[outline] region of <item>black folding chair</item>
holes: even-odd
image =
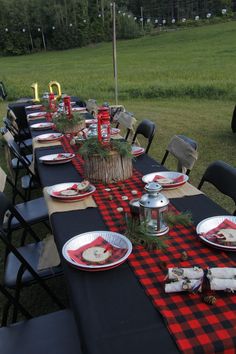
[[[210,164],[207,168],[203,175],[199,184],[198,188],[201,189],[201,188],[205,182],[207,182],[215,186],[220,192],[229,197],[233,200],[236,205],[236,168],[222,161],[218,160]],[[233,214],[236,215],[236,209]]]
[[[43,246],[43,241],[40,241],[38,237],[27,222],[14,206],[9,201],[4,194],[5,193],[0,192],[0,237],[5,246],[4,273],[4,284],[7,288],[14,289],[16,299],[19,299],[22,287],[30,285],[37,282],[45,289],[58,306],[63,306],[57,297],[47,285],[44,280],[57,276],[62,275],[62,269],[60,265],[38,270],[38,267]],[[35,242],[33,243],[28,243],[20,247],[16,248],[12,241],[12,230],[10,226],[13,218],[17,219],[23,230],[26,230],[27,235],[31,235]]]
[[[165,153],[161,162],[162,165],[164,165],[169,154],[173,155],[177,161],[177,168],[178,172],[181,172],[186,174],[189,175],[192,169],[197,158],[197,154],[198,146],[197,142],[190,138],[183,135],[176,135],[171,138],[171,139],[166,149]]]
[[[0,180],[4,181],[5,178],[5,185],[8,184],[12,190],[12,205],[16,210],[22,217],[26,222],[26,224],[31,226],[36,224],[43,223],[47,229],[51,231],[49,224],[49,219],[47,206],[44,197],[41,197],[27,201],[26,201],[25,197],[14,184],[11,180],[6,174],[0,166]],[[19,229],[22,229],[22,225],[17,218],[13,217],[8,222],[8,230],[12,232]],[[23,245],[27,232],[27,228],[24,228],[23,233],[21,245]],[[16,197],[22,198],[22,202],[16,204],[15,201]],[[4,193],[5,187],[2,182],[1,184],[0,192]]]
[[[132,139],[132,144],[135,144],[135,142],[137,138],[138,135],[141,135],[145,137],[148,141],[145,151],[146,155],[147,154],[149,150],[154,137],[156,131],[156,127],[155,123],[147,119],[144,119],[138,126],[134,134],[133,141]]]
[[[72,312],[68,309],[59,311],[42,316],[33,318],[26,308],[0,283],[0,293],[4,296],[5,302],[5,309],[8,308],[13,307],[13,312],[21,313],[26,320],[12,324],[7,323],[9,311],[4,311],[2,318],[2,324],[0,331],[1,354],[40,354],[44,353],[57,354],[82,354],[81,345],[77,328]]]

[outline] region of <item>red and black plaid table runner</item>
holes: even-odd
[[[180,351],[187,354],[214,353],[236,353],[236,294],[224,293],[220,292],[215,294],[217,301],[213,306],[203,302],[200,294],[180,293],[173,293],[165,294],[164,289],[165,277],[167,273],[167,267],[189,267],[198,266],[204,269],[208,267],[234,267],[235,263],[229,258],[227,254],[206,246],[198,239],[194,226],[185,227],[181,225],[176,225],[170,230],[168,242],[169,246],[166,254],[158,250],[149,252],[142,247],[134,247],[129,259],[129,264],[156,308],[161,314]],[[124,232],[124,213],[129,212],[129,200],[135,198],[131,191],[136,190],[139,198],[143,191],[143,185],[140,175],[136,170],[131,178],[123,182],[109,185],[97,184],[94,197],[105,223],[111,231]],[[80,174],[83,174],[83,161],[79,155],[72,162]],[[66,151],[72,153],[73,149],[64,137],[62,144]],[[188,255],[188,260],[182,261],[182,254],[185,250]]]

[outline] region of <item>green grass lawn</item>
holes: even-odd
[[[235,152],[236,144],[236,134],[232,133],[230,125],[233,111],[236,101],[236,22],[230,22],[222,24],[182,30],[174,32],[127,41],[120,41],[117,45],[120,103],[125,105],[127,110],[133,112],[139,121],[144,118],[149,118],[157,124],[157,132],[149,154],[160,161],[162,157],[169,140],[175,134],[184,134],[196,140],[199,144],[199,158],[190,176],[191,181],[196,187],[205,169],[210,162],[219,159],[236,166]],[[102,43],[91,47],[58,52],[41,53],[27,56],[0,58],[0,81],[4,81],[9,95],[9,100],[31,95],[30,85],[34,82],[38,82],[41,93],[48,90],[47,85],[50,80],[57,80],[61,85],[63,91],[68,93],[77,95],[85,99],[96,98],[100,104],[105,101],[114,104],[114,97],[112,65],[112,43]],[[31,301],[31,307],[39,313],[52,308],[48,303],[43,293],[36,304],[30,294],[31,290],[27,290],[25,301]],[[214,188],[208,187],[203,190],[231,213],[234,209],[233,203],[215,192]],[[7,102],[0,102],[0,116],[5,116]],[[2,147],[0,147],[0,165],[5,166],[4,156]],[[170,168],[175,168],[175,163],[172,158],[166,165]],[[61,289],[57,281],[55,286]]]

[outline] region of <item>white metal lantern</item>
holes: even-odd
[[[169,202],[168,198],[161,194],[162,186],[155,182],[149,182],[144,188],[147,193],[142,196],[139,201],[140,207],[140,224],[144,226],[147,234],[151,236],[160,236],[165,234],[169,231],[169,227],[166,224],[164,218],[164,212],[168,210],[168,206]]]

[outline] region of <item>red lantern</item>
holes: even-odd
[[[99,107],[98,110],[98,117],[97,115],[98,121],[98,140],[104,145],[106,145],[110,143],[111,134],[110,125],[110,117],[109,108],[107,107]]]
[[[64,110],[68,118],[70,119],[72,115],[71,112],[71,103],[70,96],[65,96],[63,100],[64,104]]]
[[[54,93],[50,93],[49,96],[49,109],[51,112],[55,112],[56,110],[55,98]]]

